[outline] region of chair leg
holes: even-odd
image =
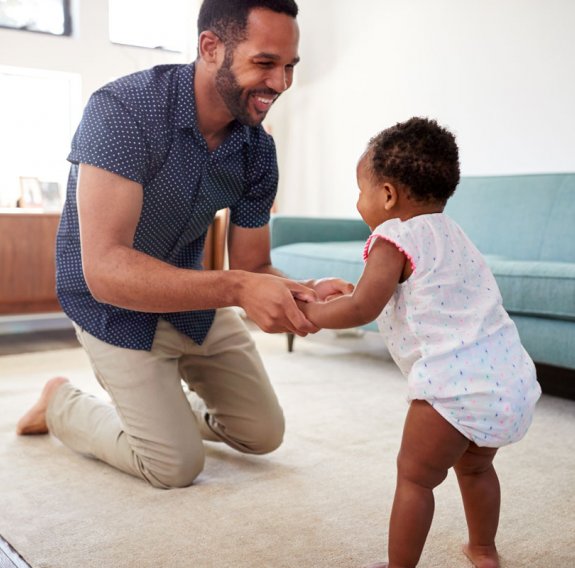
[[[293,352],[293,348],[295,336],[295,334],[291,333],[287,333],[287,340],[288,348],[288,352]]]

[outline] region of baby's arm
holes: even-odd
[[[362,275],[353,292],[326,302],[298,303],[299,307],[310,321],[320,328],[341,329],[349,328],[363,325],[372,321],[380,314],[392,295],[403,274],[406,261],[405,255],[393,244],[381,238],[377,238],[371,249]]]

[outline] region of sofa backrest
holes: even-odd
[[[575,262],[575,173],[548,174],[464,177],[446,207],[445,212],[460,225],[483,254],[504,256],[512,259]]]
[[[370,235],[370,229],[361,219],[305,217],[282,215],[273,215],[270,223],[271,229],[271,247],[274,248],[293,243],[338,242],[359,241],[364,243]]]

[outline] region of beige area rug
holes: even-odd
[[[55,374],[69,375],[78,386],[101,396],[81,349],[0,357],[0,532],[34,568],[323,568],[355,568],[386,558],[387,523],[394,489],[395,463],[405,411],[405,383],[392,362],[380,353],[379,338],[345,339],[319,334],[312,339],[297,339],[295,353],[287,354],[284,337],[255,334],[287,417],[287,432],[283,446],[270,456],[243,456],[219,444],[209,444],[206,468],[193,487],[162,492],[101,463],[76,455],[48,436],[20,438],[13,433],[18,416],[33,402],[45,380]],[[498,543],[505,568],[571,568],[575,566],[575,402],[543,396],[533,427],[523,442],[501,451],[496,461],[503,489],[503,507]],[[466,535],[463,512],[453,474],[436,492],[436,515],[420,566],[431,568],[470,567],[459,548]]]

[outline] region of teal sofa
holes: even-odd
[[[575,173],[554,174],[468,177],[462,179],[454,195],[447,204],[446,213],[459,223],[486,258],[501,290],[504,305],[516,324],[525,347],[536,362],[571,371],[575,371]],[[337,276],[356,283],[363,269],[362,250],[370,229],[359,219],[334,219],[275,215],[271,223],[272,260],[275,266],[293,279],[301,279]],[[375,323],[365,327],[376,330]]]

